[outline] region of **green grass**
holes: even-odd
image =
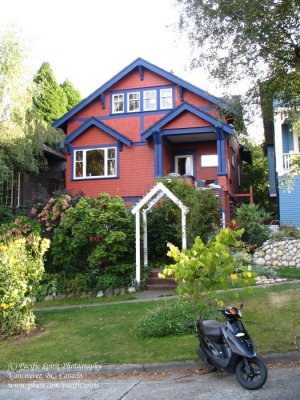
[[[133,293],[127,293],[127,294],[115,296],[97,298],[97,297],[72,298],[59,300],[43,301],[36,302],[35,305],[36,308],[43,308],[55,306],[73,305],[90,304],[101,303],[112,302],[132,300],[137,298],[135,294]]]
[[[164,301],[154,302],[143,303],[129,303],[114,305],[102,305],[101,307],[79,308],[61,310],[36,312],[38,322],[42,328],[42,332],[37,335],[23,339],[17,338],[11,338],[0,342],[0,369],[7,369],[9,363],[44,364],[58,364],[69,363],[90,364],[95,363],[104,364],[149,363],[197,359],[195,352],[197,341],[193,334],[180,337],[150,338],[139,338],[136,333],[136,322],[141,319],[149,312],[164,305]],[[295,335],[300,333],[300,284],[292,284],[253,289],[253,296],[246,290],[242,290],[238,299],[235,292],[226,292],[217,296],[224,301],[226,305],[244,303],[244,319],[250,333],[256,341],[259,354],[294,351],[293,339]],[[168,303],[175,300],[164,300]]]
[[[277,270],[276,271],[278,276],[284,278],[296,279],[300,279],[300,268],[294,268],[291,267],[287,268],[281,268]]]

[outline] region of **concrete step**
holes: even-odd
[[[159,285],[161,284],[175,286],[173,285],[177,286],[175,280],[171,278],[166,278],[150,277],[147,282],[147,284],[154,285]]]
[[[177,286],[175,285],[162,285],[164,284],[156,285],[149,285],[147,284],[145,288],[145,290],[158,291],[173,291],[175,290]]]

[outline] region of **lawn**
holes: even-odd
[[[163,306],[164,301],[154,302],[143,303],[127,303],[116,305],[102,305],[98,307],[82,308],[76,308],[61,310],[36,312],[37,318],[42,330],[35,336],[24,338],[10,338],[0,343],[0,369],[7,369],[9,363],[44,364],[61,364],[65,363],[100,364],[149,363],[196,359],[195,350],[197,346],[197,342],[193,334],[180,337],[152,338],[144,339],[137,337],[135,330],[136,322],[149,312]],[[278,352],[294,351],[295,347],[293,342],[295,334],[300,334],[300,284],[293,284],[254,289],[252,295],[245,290],[241,291],[238,300],[235,293],[229,292],[217,296],[224,300],[226,305],[244,302],[244,320],[258,347],[258,353],[263,354]],[[175,300],[165,300],[169,302]]]

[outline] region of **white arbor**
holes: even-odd
[[[143,217],[144,233],[144,265],[147,266],[148,264],[148,251],[147,228],[147,214],[162,198],[167,197],[175,203],[181,210],[182,238],[182,249],[186,249],[186,215],[189,211],[188,207],[185,206],[164,184],[160,182],[146,195],[135,206],[132,210],[132,212],[135,216],[136,234],[136,280],[139,285],[140,281],[140,268],[141,264],[140,255],[140,214],[141,210],[144,206],[149,205],[142,210]]]

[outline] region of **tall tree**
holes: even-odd
[[[39,117],[45,121],[49,124],[51,124],[67,112],[68,103],[68,99],[66,94],[62,87],[57,83],[55,76],[48,62],[44,62],[41,66],[34,78],[34,81],[37,85],[38,90],[33,100]]]
[[[67,111],[68,111],[78,104],[81,100],[81,95],[80,93],[68,79],[66,79],[60,86],[64,91],[67,97]]]
[[[62,133],[52,128],[48,128],[44,121],[40,120],[34,110],[32,101],[35,91],[34,87],[31,83],[31,75],[26,71],[24,51],[19,39],[15,33],[8,32],[0,36],[0,179],[6,171],[14,169],[20,172],[38,172],[41,164],[45,165],[45,159],[43,156],[43,144],[46,143],[50,145],[56,143],[63,142],[63,137]]]
[[[180,27],[187,31],[193,45],[199,52],[194,61],[194,65],[205,65],[213,76],[226,82],[231,83],[247,76],[259,80],[276,80],[277,85],[281,85],[281,78],[285,86],[291,79],[283,79],[288,74],[299,71],[300,65],[300,0],[176,0],[183,6]]]

